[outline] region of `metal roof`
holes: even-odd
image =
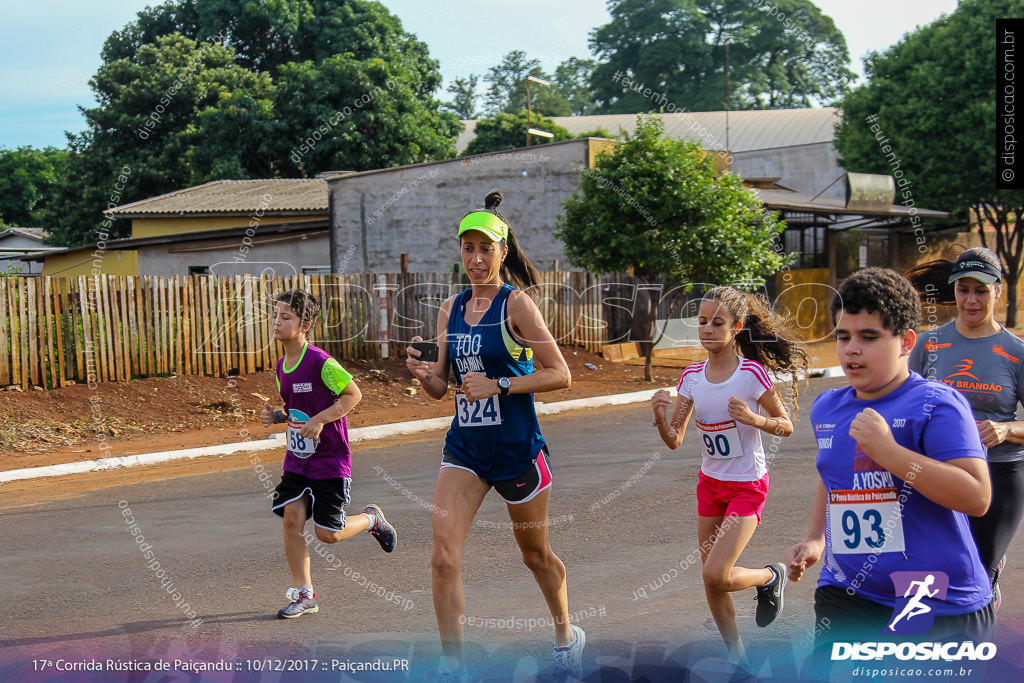
[[[121,238],[107,241],[104,248],[108,251],[128,250],[157,245],[170,245],[193,242],[200,242],[245,236],[249,229],[245,226],[231,228],[170,234],[139,238]],[[254,245],[280,241],[282,236],[295,236],[303,233],[316,234],[327,232],[330,220],[322,218],[312,220],[261,224],[259,228],[260,237],[252,239]],[[51,256],[96,248],[96,244],[87,244],[65,248],[48,248],[23,259],[27,261],[42,261]],[[188,251],[188,249],[169,249],[169,251]],[[212,248],[224,248],[220,246]]]
[[[248,215],[259,210],[271,214],[296,214],[325,213],[328,208],[328,191],[326,181],[321,179],[259,179],[255,180],[219,180],[127,204],[111,210],[107,214],[121,218],[176,215]]]
[[[707,150],[725,149],[734,153],[833,142],[834,127],[841,120],[837,108],[817,108],[774,110],[753,110],[722,112],[679,112],[668,114],[647,114],[643,116],[657,116],[663,121],[667,136],[701,143]],[[575,134],[602,128],[616,136],[621,128],[632,133],[636,126],[637,114],[551,117],[556,124]],[[476,120],[465,120],[465,129],[459,136],[456,143],[457,150],[461,153],[475,136]],[[726,132],[728,119],[728,143]]]
[[[844,201],[840,199],[824,197],[814,197],[808,194],[781,189],[753,189],[768,210],[786,210],[828,215],[851,215],[871,217],[908,217],[915,215],[925,218],[944,218],[948,216],[947,212],[921,208],[908,207],[901,204],[893,204],[887,209],[872,211],[846,208]]]

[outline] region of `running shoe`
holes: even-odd
[[[765,627],[771,624],[783,610],[784,596],[784,588],[788,579],[785,565],[781,563],[777,563],[766,566],[775,575],[776,580],[769,585],[756,587],[756,596],[757,604],[755,616],[755,624],[760,627]]]
[[[992,590],[993,597],[992,602],[994,612],[998,612],[1001,602],[1001,589],[997,583]]]
[[[555,676],[564,675],[579,680],[582,676],[582,656],[586,641],[586,636],[583,629],[571,624],[571,629],[574,635],[574,639],[572,643],[566,646],[559,647],[557,645],[553,647],[553,656],[555,660]]]
[[[463,668],[461,672],[455,672],[442,667],[431,673],[424,679],[426,683],[470,683],[472,680],[467,669]]]
[[[997,565],[992,582],[993,587],[998,583],[999,579],[1007,561],[1005,553]]]
[[[278,617],[288,619],[297,617],[307,614],[317,613],[319,609],[316,602],[316,596],[315,592],[311,593],[294,588],[290,588],[286,593],[286,598],[291,600],[290,604],[281,609],[278,613]]]
[[[397,533],[395,529],[386,519],[381,509],[376,504],[370,504],[364,509],[364,513],[370,513],[374,515],[375,519],[374,525],[368,531],[378,542],[384,551],[390,553],[394,551],[397,541]]]

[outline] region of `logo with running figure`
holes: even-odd
[[[973,369],[973,359],[963,359],[960,365],[953,366],[956,369],[961,371],[946,376],[950,378],[952,377],[963,376],[969,377],[980,382],[980,379],[969,371]]]
[[[948,575],[942,571],[912,572],[891,572],[890,577],[893,583],[897,599],[893,609],[892,618],[882,634],[922,634],[930,629],[934,620],[933,605],[945,599],[949,582]]]

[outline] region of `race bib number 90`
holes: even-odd
[[[897,488],[860,490],[829,490],[829,528],[832,550],[836,554],[869,554],[887,552],[903,552],[905,548],[903,529]]]
[[[286,433],[287,443],[287,449],[295,456],[303,459],[308,458],[314,454],[319,443],[319,439],[313,439],[301,436],[299,432],[308,420],[308,416],[300,411],[295,410],[290,411]]]
[[[723,422],[710,424],[696,421],[696,425],[700,434],[703,450],[703,454],[707,457],[718,459],[727,459],[743,456],[742,445],[734,419]]]
[[[456,386],[455,395],[456,413],[459,427],[472,427],[498,425],[502,423],[499,396],[494,396],[473,402],[468,401],[461,386]]]

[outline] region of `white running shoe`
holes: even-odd
[[[565,675],[579,680],[582,676],[582,656],[586,641],[586,636],[583,629],[571,624],[571,629],[574,635],[574,640],[570,645],[562,647],[554,646],[553,651],[555,662],[555,675]]]

